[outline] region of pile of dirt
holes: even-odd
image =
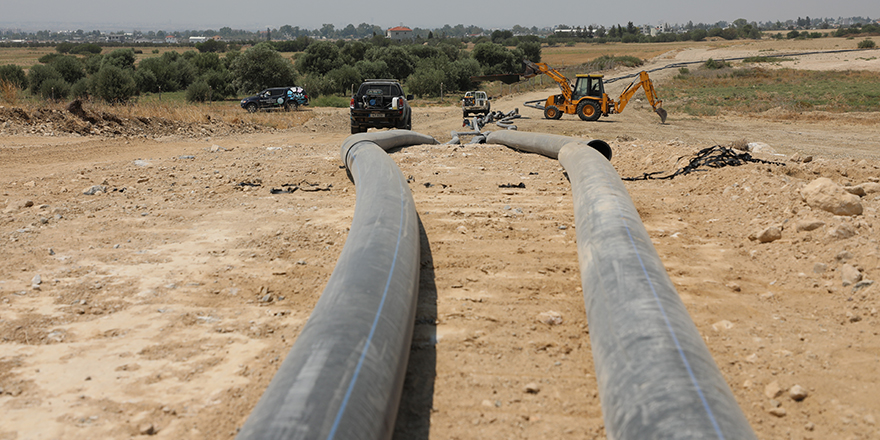
[[[241,134],[274,131],[271,127],[251,123],[241,120],[231,123],[208,117],[205,123],[189,123],[158,117],[137,117],[129,118],[102,111],[89,111],[84,109],[80,101],[74,101],[64,110],[45,108],[40,108],[29,111],[20,107],[8,107],[0,106],[0,135],[24,135],[57,136],[69,135],[111,137],[138,137],[154,139],[169,136],[175,136],[187,138]]]

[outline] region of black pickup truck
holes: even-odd
[[[363,82],[358,89],[357,93],[351,98],[350,106],[351,134],[366,132],[370,128],[388,128],[411,129],[412,111],[408,101],[413,99],[412,95],[404,95],[401,85],[397,80],[387,79],[371,79]]]

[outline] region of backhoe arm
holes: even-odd
[[[667,113],[662,107],[662,102],[657,95],[652,82],[649,77],[647,72],[642,71],[638,82],[633,81],[622,93],[615,105],[615,112],[618,113],[622,112],[630,100],[640,87],[644,88],[646,96],[655,112],[661,117],[661,122],[665,123]]]
[[[550,68],[546,63],[534,63],[525,59],[524,61],[526,68],[525,72],[522,76],[526,78],[531,78],[541,73],[548,75],[555,81],[557,82],[562,92],[565,97],[566,101],[570,101],[572,97],[573,89],[571,84],[567,78],[561,73],[555,69]]]

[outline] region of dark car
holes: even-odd
[[[413,95],[404,95],[401,85],[397,80],[389,79],[371,79],[363,82],[358,89],[357,93],[351,98],[350,106],[351,134],[365,132],[370,128],[389,128],[412,129],[412,110],[407,100],[413,100]]]
[[[248,97],[241,100],[241,107],[252,113],[262,109],[282,109],[289,112],[291,108],[296,109],[300,106],[309,104],[309,98],[306,92],[300,87],[289,87],[271,88],[264,90],[257,95]]]

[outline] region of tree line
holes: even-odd
[[[309,37],[317,39],[362,39],[385,34],[385,29],[379,26],[365,23],[356,25],[350,24],[339,29],[332,24],[323,24],[320,28],[311,29],[288,25],[256,31],[222,27],[218,29],[186,30],[169,32],[164,30],[134,31],[130,32],[132,40],[163,40],[169,36],[184,39],[195,36],[213,37],[218,36],[225,41],[246,42],[285,40],[291,40],[301,37]],[[79,29],[75,31],[58,31],[42,30],[34,32],[25,32],[6,29],[0,31],[0,37],[9,39],[49,41],[79,41],[86,42],[99,39],[107,33],[98,30],[86,31]],[[438,28],[413,28],[413,36],[422,39],[427,39],[431,36],[439,38],[467,38],[474,36],[487,34],[491,31],[475,25],[466,25],[460,24],[453,26],[447,24]],[[547,35],[553,32],[550,28],[525,27],[515,24],[511,29],[517,35]]]
[[[109,102],[125,102],[141,94],[184,91],[189,101],[221,100],[254,93],[269,87],[295,85],[303,86],[311,96],[347,94],[353,87],[368,78],[393,78],[402,80],[409,92],[421,96],[435,96],[441,93],[470,90],[476,86],[471,78],[476,76],[520,72],[522,59],[540,62],[542,44],[554,45],[585,41],[600,43],[608,41],[634,42],[697,41],[711,37],[730,39],[753,39],[762,37],[756,25],[740,19],[725,27],[690,26],[685,32],[662,32],[654,36],[646,35],[631,22],[624,26],[576,28],[577,32],[543,38],[533,35],[516,35],[512,30],[497,30],[488,35],[463,38],[435,38],[433,34],[407,42],[392,41],[379,34],[360,39],[319,40],[303,34],[291,39],[254,43],[244,50],[242,44],[211,40],[193,45],[195,49],[182,52],[171,51],[136,62],[136,49],[121,48],[102,54],[104,48],[99,44],[63,42],[56,46],[56,53],[46,55],[27,71],[15,65],[0,66],[0,81],[47,99],[96,98]],[[880,24],[857,24],[835,30],[831,35],[839,37],[880,34]],[[786,34],[776,33],[772,38],[818,38],[828,35],[823,33],[792,30]],[[475,45],[467,51],[468,43]]]
[[[208,41],[182,53],[171,51],[145,58],[137,62],[135,48],[119,48],[105,54],[95,53],[95,45],[63,43],[56,46],[56,52],[44,56],[26,71],[17,65],[0,66],[0,81],[44,98],[53,100],[94,98],[113,103],[126,102],[141,94],[184,91],[187,101],[219,100],[256,93],[265,88],[300,85],[312,96],[329,95],[344,95],[366,78],[393,78],[402,80],[409,92],[421,96],[435,96],[444,91],[462,91],[474,88],[472,77],[487,74],[520,72],[522,58],[540,61],[541,44],[536,37],[509,38],[506,34],[496,35],[498,43],[488,39],[468,50],[462,41],[454,39],[431,39],[425,44],[406,44],[375,36],[361,40],[315,40],[304,36],[294,40],[258,43],[246,49]],[[295,52],[291,57],[281,52]]]

